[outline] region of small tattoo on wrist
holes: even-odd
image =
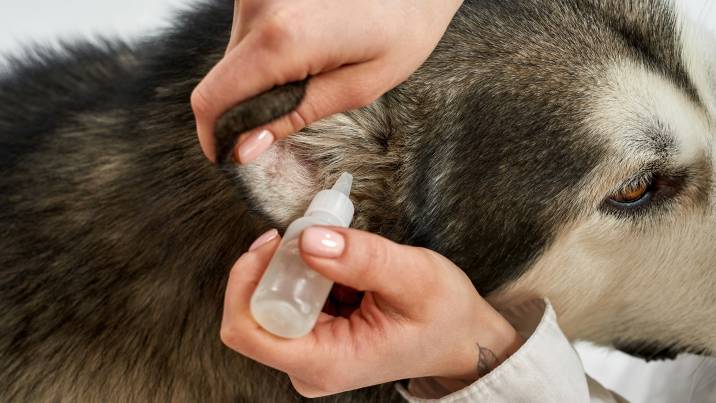
[[[477,374],[479,378],[483,377],[487,374],[498,365],[498,360],[495,354],[490,349],[480,346],[478,342],[477,345],[479,352],[477,367]]]

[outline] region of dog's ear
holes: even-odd
[[[250,130],[269,123],[289,113],[297,108],[305,95],[306,84],[305,80],[276,87],[233,107],[222,115],[217,121],[214,133],[217,163],[222,166],[233,163],[232,157],[239,135]]]
[[[342,172],[350,172],[354,178],[351,197],[357,209],[353,227],[367,228],[372,214],[386,207],[385,186],[391,176],[398,172],[398,154],[389,150],[388,140],[391,130],[386,106],[382,99],[362,109],[334,115],[314,123],[308,127],[277,142],[253,162],[247,165],[237,165],[232,159],[238,136],[242,133],[265,124],[294,110],[302,100],[307,84],[303,81],[275,88],[235,107],[219,119],[215,133],[217,163],[230,178],[236,182],[241,194],[253,209],[261,213],[277,227],[283,227],[302,214],[313,196],[320,190],[331,186]],[[390,213],[381,211],[381,218],[389,217]]]

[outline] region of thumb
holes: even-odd
[[[334,281],[354,288],[360,291],[371,291],[399,306],[411,304],[433,284],[439,270],[440,260],[434,258],[433,253],[425,249],[401,245],[377,235],[357,230],[340,228],[310,227],[301,234],[300,247],[303,259],[311,268]]]
[[[364,77],[370,77],[370,73],[373,69],[372,62],[358,64],[346,66],[311,77],[308,82],[305,95],[298,107],[291,112],[243,136],[233,158],[243,164],[248,164],[260,156],[273,142],[284,138],[325,117],[338,113],[362,107],[371,103],[390,88],[379,89],[373,88],[377,83],[370,82]]]

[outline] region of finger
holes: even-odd
[[[298,339],[285,339],[274,335],[266,331],[253,319],[250,309],[251,298],[259,282],[280,242],[280,237],[276,236],[258,246],[252,245],[251,250],[243,255],[237,262],[232,269],[227,283],[221,329],[221,338],[225,345],[250,358],[267,365],[285,372],[295,371],[301,368],[307,368],[311,365],[320,364],[323,357],[314,353],[316,349],[315,337],[311,335]],[[318,321],[319,325],[327,324],[335,318],[326,314],[320,314]]]
[[[191,98],[191,105],[195,115],[199,139],[202,150],[211,160],[215,160],[213,132],[215,122],[218,117],[232,106],[268,90],[274,86],[301,80],[308,75],[300,58],[304,55],[297,54],[297,50],[280,51],[264,46],[258,36],[251,32],[217,64],[212,69],[193,91]]]
[[[357,230],[341,228],[312,227],[305,230],[301,235],[300,246],[303,259],[314,270],[337,282],[362,291],[373,291],[399,305],[409,305],[434,283],[433,279],[441,268],[434,266],[442,264],[433,253],[421,248],[416,248],[398,244],[377,235]]]
[[[348,111],[368,105],[390,88],[376,87],[377,83],[367,83],[366,78],[372,76],[373,63],[369,62],[342,67],[313,77],[309,80],[304,98],[297,109],[260,128],[249,133],[240,141],[235,154],[235,160],[243,164],[251,163],[270,147],[272,143],[299,131],[314,122],[337,113]]]
[[[251,250],[240,257],[231,270],[226,288],[221,330],[221,340],[229,347],[255,360],[276,368],[282,369],[273,362],[272,358],[264,352],[271,343],[279,343],[283,340],[273,337],[262,329],[259,324],[255,322],[250,312],[250,303],[251,297],[281,241],[278,236],[258,246],[252,245]]]

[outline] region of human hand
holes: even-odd
[[[355,0],[337,2],[329,0],[236,0],[231,38],[224,58],[211,70],[193,92],[191,102],[196,118],[198,135],[203,152],[211,160],[215,159],[212,133],[216,119],[233,106],[274,86],[311,77],[304,99],[295,111],[265,126],[241,136],[235,160],[245,164],[255,159],[277,139],[281,139],[315,121],[329,115],[367,105],[406,79],[426,60],[441,38],[463,0],[401,0],[388,2]]]
[[[350,229],[311,227],[302,232],[299,243],[302,258],[312,268],[326,277],[365,293],[359,307],[346,318],[322,313],[311,333],[299,339],[283,339],[265,331],[252,318],[249,307],[251,296],[280,241],[277,231],[272,231],[259,238],[237,262],[231,272],[226,292],[221,337],[226,345],[248,357],[287,373],[297,391],[306,397],[317,397],[401,379],[433,376],[472,381],[488,372],[517,350],[522,341],[512,326],[479,295],[466,275],[447,259],[432,251],[397,244],[376,235]]]

